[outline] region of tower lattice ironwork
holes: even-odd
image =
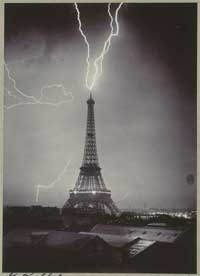
[[[118,214],[119,212],[118,208],[114,203],[111,197],[111,191],[106,188],[101,172],[99,164],[96,143],[95,123],[94,112],[94,106],[95,102],[90,93],[90,97],[87,101],[88,108],[87,117],[87,122],[85,143],[84,154],[82,164],[80,168],[80,172],[74,188],[75,189],[70,190],[70,196],[63,207],[63,211],[67,208],[78,208],[84,211],[88,210],[92,210],[96,212],[105,213]]]

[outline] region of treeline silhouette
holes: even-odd
[[[66,228],[63,223],[62,215],[60,209],[56,207],[31,206],[29,207],[5,207],[3,215],[3,230],[4,234],[13,229],[18,228],[27,228],[31,227],[45,229],[61,230],[65,229],[69,231],[88,231],[96,224],[106,224],[123,225],[138,226],[142,226],[153,223],[161,223],[167,226],[172,227],[185,226],[189,224],[196,224],[196,218],[188,219],[183,218],[185,217],[173,217],[165,214],[153,215],[155,216],[149,215],[137,214],[133,212],[122,212],[120,216],[111,215],[100,213],[96,213],[90,210],[76,209],[68,209],[66,213],[66,210],[64,216],[71,216],[78,217],[73,223]],[[79,220],[80,216],[83,217],[90,217],[90,222],[84,225],[79,225]]]

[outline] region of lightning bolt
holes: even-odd
[[[103,48],[100,54],[94,61],[91,65],[95,67],[95,71],[93,75],[92,80],[93,81],[89,82],[90,68],[91,68],[90,59],[90,45],[86,36],[84,32],[83,32],[81,20],[80,15],[80,11],[77,3],[74,3],[77,14],[77,19],[79,26],[79,31],[81,34],[87,47],[87,51],[86,62],[87,66],[86,71],[85,84],[87,88],[87,89],[92,90],[96,82],[102,74],[103,70],[102,71],[103,65],[103,61],[105,56],[108,52],[110,48],[111,44],[111,41],[113,37],[118,36],[119,32],[118,14],[120,9],[123,4],[123,2],[121,2],[116,9],[114,19],[111,13],[111,5],[109,2],[108,7],[108,12],[110,19],[110,28],[111,30],[109,35],[107,39],[104,44]],[[116,30],[114,33],[113,22],[114,21],[116,26]]]
[[[94,62],[95,68],[95,72],[91,86],[91,90],[93,88],[96,81],[101,75],[102,73],[103,61],[104,57],[108,52],[110,48],[111,44],[112,37],[118,36],[119,32],[118,14],[120,9],[123,4],[124,3],[120,3],[115,12],[115,18],[116,30],[114,33],[113,28],[113,18],[110,9],[111,5],[109,2],[108,7],[108,12],[111,22],[110,20],[110,25],[111,31],[109,36],[107,40],[105,41],[103,49],[99,57],[98,56]],[[99,66],[98,64],[99,62]]]
[[[40,189],[50,189],[56,185],[62,178],[63,176],[66,172],[71,162],[71,158],[67,163],[63,169],[53,181],[48,185],[37,185],[36,190],[36,202],[40,201],[39,200],[39,197]]]
[[[55,107],[65,103],[69,102],[69,100],[65,100],[54,103],[47,101],[43,100],[44,95],[44,91],[51,88],[61,88],[64,96],[66,96],[65,97],[70,95],[70,99],[72,102],[73,98],[72,94],[71,92],[67,92],[65,88],[62,84],[58,84],[46,85],[41,88],[39,100],[36,97],[25,94],[18,88],[17,89],[16,81],[11,75],[10,71],[7,64],[5,63],[4,62],[4,67],[6,72],[7,72],[8,79],[12,82],[14,88],[18,95],[23,97],[23,98],[29,100],[26,102],[21,102],[13,104],[9,106],[4,105],[6,106],[4,107],[8,110],[18,106],[29,105],[36,105],[34,104],[47,105],[53,106]],[[7,95],[17,98],[17,96],[10,91],[7,87],[5,87],[5,91],[9,94]]]
[[[12,92],[5,87],[4,89],[8,94],[11,98],[12,97],[17,98],[17,96],[13,94],[12,93]]]
[[[79,30],[81,34],[81,36],[82,36],[87,47],[87,52],[86,61],[87,65],[86,74],[85,83],[87,88],[90,89],[89,83],[87,82],[89,82],[88,78],[90,70],[90,61],[89,63],[90,55],[90,46],[86,36],[83,31],[82,29],[82,25],[80,17],[80,12],[78,6],[78,4],[76,3],[74,3],[77,14],[77,18],[79,26]]]
[[[11,76],[10,71],[7,64],[5,63],[4,62],[4,66],[7,73],[8,77],[11,81],[13,84],[14,89],[22,96],[28,99],[30,99],[34,102],[36,103],[40,103],[34,96],[30,96],[25,94],[20,90],[17,88],[16,84],[16,80]]]

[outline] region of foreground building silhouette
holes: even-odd
[[[82,212],[92,212],[104,214],[109,213],[113,215],[119,214],[119,210],[113,201],[111,197],[111,191],[106,188],[101,172],[99,164],[96,143],[95,123],[94,112],[94,106],[95,102],[90,93],[90,97],[87,101],[88,108],[87,117],[86,137],[85,142],[84,154],[82,164],[80,168],[80,172],[76,183],[74,189],[70,190],[70,197],[66,202],[63,208],[63,214],[68,209],[72,208],[77,209],[81,209]]]
[[[37,272],[72,272],[121,273],[182,273],[186,274],[196,273],[196,231],[194,226],[174,227],[155,226],[145,225],[141,227],[118,225],[109,225],[97,224],[88,232],[73,232],[64,230],[42,229],[33,227],[23,228],[16,227],[3,236],[3,272],[24,272],[28,271]]]

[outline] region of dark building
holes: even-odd
[[[69,271],[78,272],[86,272],[100,270],[102,265],[107,266],[113,263],[118,263],[120,260],[119,252],[99,237],[94,235],[86,235],[72,232],[45,230],[41,231],[36,229],[21,229],[12,231],[5,235],[3,244],[4,248],[3,263],[3,271],[8,272],[12,271],[17,272],[25,272],[29,271],[36,272],[71,272]]]
[[[98,236],[101,238],[113,247],[120,249],[122,261],[121,262],[120,271],[114,271],[117,272],[124,272],[153,273],[196,273],[196,238],[195,227],[178,227],[178,228],[158,226],[151,226],[135,227],[129,226],[107,225],[98,224],[91,231],[86,234],[91,235]]]

